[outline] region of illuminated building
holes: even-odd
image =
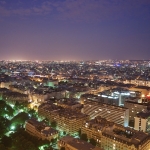
[[[81,95],[80,99],[80,103],[83,104],[85,104],[83,103],[87,100],[95,101],[98,101],[98,96],[93,94],[85,94]]]
[[[99,116],[94,119],[89,121],[88,121],[83,125],[81,129],[81,133],[87,134],[88,139],[94,138],[97,143],[98,146],[106,150],[149,150],[150,146],[150,135],[146,133],[139,131],[137,131],[128,127],[125,127],[123,126],[109,121],[104,118],[102,118]]]
[[[13,83],[9,81],[4,81],[6,82],[0,82],[0,88],[5,88],[9,89],[9,86]]]
[[[113,105],[122,106],[124,106],[124,102],[126,98],[131,97],[137,97],[139,94],[139,92],[135,91],[137,92],[133,91],[130,91],[124,88],[113,88],[115,89],[108,90],[101,92],[98,94],[99,98],[99,101],[105,103]]]
[[[47,140],[52,141],[50,140],[54,139],[58,137],[58,131],[50,127],[45,126],[44,124],[33,119],[29,119],[31,120],[27,120],[25,126],[25,131],[34,136],[43,140]]]
[[[137,102],[127,99],[129,100],[125,101],[125,105],[124,106],[129,109],[129,121],[132,120],[133,122],[134,118],[135,116],[136,118],[136,116],[139,112],[143,111],[143,112],[150,108],[150,102],[149,104],[147,100],[143,100],[143,103],[141,100],[139,104],[139,102]]]
[[[102,150],[101,148],[93,146],[93,145],[89,143],[79,139],[76,139],[71,136],[66,136],[62,138],[58,141],[58,147],[61,149],[63,146],[65,149],[66,150]]]
[[[3,97],[8,103],[12,103],[13,104],[17,102],[22,103],[23,102],[27,102],[29,99],[28,95],[19,93],[17,92],[7,91],[9,92],[3,93]]]
[[[50,122],[51,122],[55,121],[57,124],[57,128],[70,134],[72,134],[77,133],[82,126],[85,121],[89,119],[88,115],[83,114],[75,110],[67,109],[62,108],[57,106],[51,105],[48,106],[48,104],[42,104],[42,106],[39,106],[38,111],[39,116],[44,117],[50,120]]]
[[[141,92],[142,97],[144,97],[149,94],[149,92],[150,88],[146,86],[138,86],[134,87],[134,86],[130,88],[130,90],[137,91]]]
[[[58,80],[49,80],[44,84],[47,86],[52,87],[56,87],[54,86],[58,85]]]
[[[67,109],[64,109],[60,110],[51,112],[51,116],[47,119],[50,119],[52,121],[56,121],[57,125],[57,126],[60,130],[65,131],[70,134],[72,134],[77,133],[82,126],[85,121],[88,120],[89,117],[88,116],[76,111],[74,111]]]
[[[72,99],[70,98],[63,98],[65,99],[61,99],[57,100],[56,104],[58,104],[56,105],[64,108],[70,109],[74,110],[72,109],[79,109],[77,108],[81,109],[82,105],[76,101],[78,100],[73,98]]]
[[[51,103],[45,103],[41,104],[38,108],[38,116],[42,118],[49,118],[50,115],[51,117],[51,111],[55,111],[59,110],[59,107]]]
[[[100,116],[107,119],[107,120],[112,121],[116,123],[120,124],[124,126],[128,126],[129,113],[129,109],[124,107],[116,106],[103,103],[96,102],[90,101],[86,101],[82,110],[83,113],[89,115],[91,119],[95,118],[96,116]]]
[[[81,96],[82,95],[86,93],[90,92],[90,88],[85,86],[79,86],[81,85],[76,86],[78,85],[74,85],[67,90],[68,92],[69,98],[75,98],[79,99]]]
[[[150,87],[150,81],[146,80],[142,80],[137,79],[129,81],[132,83],[130,84],[134,84],[138,86],[145,86]]]
[[[10,85],[9,88],[11,91],[16,92],[23,94],[28,94],[29,93],[25,86],[17,85]]]
[[[142,112],[138,113],[136,117],[134,119],[134,129],[137,130],[150,133],[150,112]]]

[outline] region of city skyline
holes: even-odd
[[[125,60],[125,61],[112,60],[94,61],[78,61],[74,62],[43,61],[4,61],[0,61],[0,125],[1,129],[0,136],[0,149],[3,150],[59,150],[112,150],[132,150],[149,150],[150,146],[150,61]]]
[[[112,59],[149,59],[150,49],[150,1],[146,0],[142,0],[132,1],[128,0],[124,1],[116,0],[112,1],[108,0],[96,1],[98,0],[89,1],[91,0],[77,0],[71,1],[67,0],[49,1],[43,0],[23,1],[15,0],[11,2],[4,0],[0,2],[0,60],[8,59],[15,60],[89,60]]]

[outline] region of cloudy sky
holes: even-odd
[[[150,0],[0,0],[0,60],[4,59],[43,60],[83,60],[118,59],[150,59]]]

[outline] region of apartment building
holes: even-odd
[[[150,112],[142,112],[138,113],[134,119],[134,129],[137,130],[145,132],[150,133]]]
[[[128,126],[129,118],[129,109],[127,108],[113,105],[102,103],[90,101],[86,101],[82,110],[82,113],[86,114],[90,116],[90,119],[94,119],[95,117],[100,116],[107,119],[107,120],[112,121],[116,123],[120,124],[124,126]]]
[[[58,104],[56,105],[64,108],[71,109],[73,110],[74,109],[79,109],[80,108],[81,110],[82,105],[76,100],[78,99],[71,98],[73,99],[69,98],[65,98],[57,100],[56,104]]]
[[[51,116],[51,111],[55,111],[60,109],[60,108],[52,103],[45,103],[41,104],[38,108],[38,116],[42,118],[49,118],[50,114]]]
[[[27,132],[32,135],[43,140],[47,140],[52,141],[50,140],[54,139],[58,137],[58,131],[50,127],[45,126],[43,123],[39,122],[34,119],[30,119],[26,121],[25,128],[26,132]]]
[[[111,122],[99,116],[96,118],[86,122],[82,127],[81,129],[81,133],[87,134],[88,139],[94,138],[97,143],[98,146],[106,150],[149,150],[150,146],[150,135],[146,133],[139,131],[137,131],[128,127],[125,127],[121,125]]]
[[[63,146],[65,149],[66,150],[102,150],[101,148],[93,146],[93,145],[89,143],[79,139],[76,139],[71,136],[66,136],[62,138],[58,141],[58,147],[61,149]]]
[[[146,101],[141,102],[141,103],[130,100],[129,100],[125,101],[125,102],[124,106],[129,109],[129,121],[132,120],[133,122],[134,118],[134,116],[135,118],[137,114],[142,111],[145,112],[143,111],[147,111],[147,109],[150,109],[150,103],[149,103]]]
[[[18,92],[15,92],[9,91],[5,93],[3,93],[3,99],[7,101],[9,103],[15,104],[17,102],[21,103],[29,101],[29,98],[27,94],[22,94]]]
[[[83,114],[79,111],[68,109],[64,108],[66,109],[57,106],[49,105],[49,106],[45,104],[45,105],[40,106],[38,109],[39,115],[42,117],[49,119],[50,123],[51,122],[55,121],[57,123],[57,127],[58,129],[66,132],[70,134],[73,134],[79,131],[79,130],[82,126],[85,121],[89,119],[89,116],[85,114]]]
[[[137,85],[138,86],[145,86],[150,87],[150,81],[146,80],[142,80],[136,79],[135,80],[131,80],[130,83],[133,84]]]

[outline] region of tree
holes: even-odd
[[[36,113],[34,109],[30,109],[28,112],[31,116],[32,117],[36,118]]]
[[[88,141],[87,134],[83,134],[85,133],[81,134],[81,138],[80,136],[81,140]]]
[[[0,116],[0,137],[2,137],[7,131],[8,133],[10,122],[7,118],[5,118]]]
[[[19,124],[20,125],[25,123],[25,121],[29,119],[29,117],[27,113],[23,112],[20,113],[14,117],[11,121],[11,125],[15,125],[14,126]]]
[[[8,131],[5,130],[7,129],[3,127],[1,123],[0,124],[0,138],[4,136],[3,135]]]
[[[53,144],[57,142],[57,138],[53,139],[51,139],[51,143]]]
[[[42,120],[43,123],[49,126],[50,124],[48,119],[46,118]]]
[[[20,107],[20,103],[17,101],[16,100],[15,107],[15,108],[19,108]]]
[[[0,116],[3,116],[7,114],[9,116],[13,116],[13,114],[14,110],[7,104],[6,103],[5,101],[1,100],[0,101]]]
[[[81,137],[81,129],[80,128],[78,132],[80,139]]]
[[[0,150],[9,150],[2,144],[0,144]]]
[[[51,143],[47,140],[42,140],[43,145],[49,145]]]
[[[43,148],[46,150],[52,150],[54,149],[50,146],[48,147]]]
[[[11,147],[12,143],[12,139],[10,137],[4,136],[3,137],[1,140],[2,144],[6,147]]]
[[[27,138],[29,139],[26,138],[24,132],[25,134],[25,131],[21,131],[20,134],[18,134],[14,133],[15,136],[12,136],[13,142],[13,146],[15,149],[16,150],[38,150],[38,145],[35,145],[32,140],[33,139]],[[36,143],[38,143],[38,139],[37,138]],[[31,137],[33,136],[28,135]]]
[[[26,101],[20,104],[22,105],[20,105],[23,109],[25,107],[26,109],[29,105],[30,104]]]
[[[66,135],[66,131],[63,131],[63,135]]]
[[[31,142],[30,141],[26,141],[26,143],[25,141],[23,146],[25,147],[25,150],[35,150],[36,149],[35,145]]]
[[[90,139],[90,143],[94,146],[96,146],[96,140],[92,138]]]
[[[11,117],[11,115],[12,117],[14,112],[13,108],[8,105],[6,107],[6,114]]]
[[[57,126],[57,125],[56,121],[52,121],[51,123],[51,127],[56,128]]]
[[[1,124],[5,127],[9,126],[10,122],[8,119],[1,116],[0,117],[0,124]]]

